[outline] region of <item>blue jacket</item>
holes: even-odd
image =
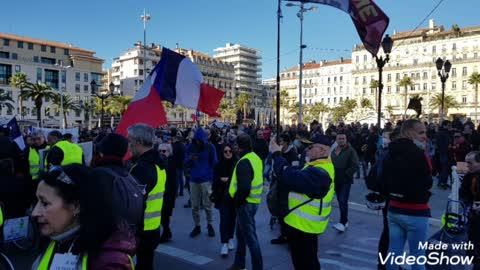
[[[215,147],[208,142],[207,136],[203,129],[198,129],[193,136],[193,140],[199,141],[201,143],[199,145],[194,142],[188,145],[187,150],[185,156],[186,166],[191,166],[190,177],[190,181],[196,183],[202,183],[210,181],[213,181],[213,170],[215,166],[218,161]]]

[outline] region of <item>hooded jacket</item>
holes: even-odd
[[[196,183],[202,183],[212,181],[214,176],[213,174],[213,170],[215,166],[218,161],[215,147],[211,144],[208,141],[207,135],[203,129],[197,129],[193,137],[193,142],[188,145],[185,157],[185,161],[187,165],[191,167],[190,176],[190,181]]]
[[[146,198],[150,192],[155,186],[157,182],[157,176],[156,169],[154,165],[158,165],[160,169],[166,169],[167,165],[166,160],[162,160],[158,152],[154,149],[150,149],[144,153],[133,162],[135,163],[131,169],[130,173],[136,178],[139,183],[146,186]]]

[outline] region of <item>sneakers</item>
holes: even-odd
[[[211,237],[215,237],[215,233],[214,229],[211,224],[208,224],[207,228],[208,232],[208,236]]]
[[[235,249],[235,244],[234,239],[230,239],[228,243],[228,249],[231,250]]]
[[[333,225],[334,228],[338,231],[343,233],[348,227],[348,221],[346,224],[338,223]]]
[[[273,239],[269,242],[271,242],[271,244],[276,244],[274,245],[281,244],[286,244],[287,242],[287,241],[286,237],[282,236],[278,236],[280,237]]]
[[[191,233],[190,232],[190,237],[193,238],[197,236],[201,233],[201,229],[200,226],[195,226]]]
[[[229,249],[228,244],[224,243],[226,244],[222,244],[221,250],[220,252],[221,256],[227,256],[229,251]]]

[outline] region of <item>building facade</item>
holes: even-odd
[[[10,78],[15,74],[21,72],[26,74],[29,82],[33,83],[42,82],[48,85],[55,91],[64,93],[71,96],[75,101],[90,102],[91,96],[90,82],[94,80],[100,85],[102,77],[102,69],[103,59],[97,58],[94,51],[87,50],[66,44],[4,33],[0,33],[0,88],[7,92],[14,101],[14,110],[2,108],[0,112],[1,117],[8,118],[16,115],[20,118],[33,121],[37,119],[35,106],[32,100],[23,100],[21,109],[18,97],[21,90],[10,87]],[[49,99],[44,99],[41,112],[44,124],[54,126],[61,126],[59,112]],[[80,124],[84,122],[84,113],[80,111],[70,111],[67,116],[67,125]]]
[[[451,61],[452,67],[449,78],[446,83],[445,95],[451,96],[459,103],[458,107],[449,109],[445,114],[475,118],[475,95],[474,86],[468,83],[468,79],[471,74],[479,71],[480,61],[479,55],[480,37],[480,27],[447,30],[442,26],[436,26],[433,20],[430,19],[428,28],[395,33],[391,37],[394,41],[389,63],[383,69],[383,82],[382,109],[387,117],[401,118],[406,111],[405,96],[405,88],[398,85],[404,77],[409,77],[414,84],[408,87],[406,92],[407,100],[416,94],[422,97],[422,112],[426,120],[431,121],[439,117],[439,108],[430,106],[430,100],[435,96],[441,94],[442,85],[436,67],[435,61],[439,58]],[[371,89],[370,84],[372,80],[378,80],[378,72],[375,60],[361,45],[355,45],[352,54],[352,64],[353,90],[357,99],[365,97],[375,101],[375,89]],[[414,110],[408,110],[407,115],[415,114]],[[384,55],[381,50],[378,55]]]

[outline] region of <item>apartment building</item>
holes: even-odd
[[[91,96],[90,84],[93,79],[97,84],[101,84],[103,60],[95,56],[95,52],[77,47],[73,45],[4,33],[0,33],[0,88],[10,95],[14,101],[14,111],[4,108],[0,109],[0,117],[9,118],[15,115],[26,120],[37,120],[36,111],[33,101],[29,100],[22,101],[22,109],[18,103],[19,89],[12,88],[9,84],[10,78],[15,74],[21,72],[26,74],[30,83],[43,82],[48,85],[55,91],[61,92],[71,96],[76,101],[90,102]],[[47,97],[44,101],[41,112],[45,125],[60,126],[60,115]],[[68,113],[67,124],[82,124],[85,118],[81,110]]]

